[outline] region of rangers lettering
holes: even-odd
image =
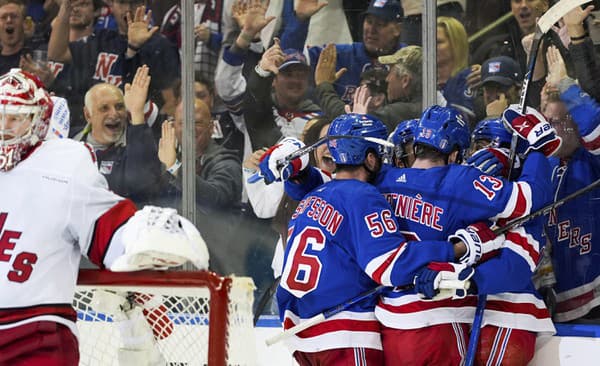
[[[591,252],[592,238],[592,233],[581,234],[581,227],[571,227],[571,223],[569,219],[558,223],[557,226],[558,233],[557,236],[557,241],[569,240],[568,244],[569,248],[574,248],[579,247],[579,254],[583,255],[587,254]]]

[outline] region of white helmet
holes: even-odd
[[[53,105],[52,100],[37,77],[19,69],[13,69],[0,77],[0,171],[7,171],[13,168],[23,159],[30,150],[46,136]]]

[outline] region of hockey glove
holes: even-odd
[[[498,236],[489,228],[487,224],[483,222],[479,222],[468,226],[467,228],[457,230],[454,235],[449,236],[449,241],[453,242],[462,241],[466,247],[466,252],[459,258],[458,262],[463,264],[472,265],[478,262],[483,255],[498,249],[502,247],[505,237],[503,234]]]
[[[479,150],[469,157],[466,163],[476,168],[488,175],[494,176],[501,175],[505,176],[507,173],[509,156],[505,149],[488,147]]]
[[[284,181],[295,176],[308,165],[309,160],[307,154],[292,160],[293,161],[286,162],[285,158],[297,150],[306,146],[303,142],[297,139],[289,137],[282,140],[277,144],[273,146],[264,153],[260,159],[259,168],[265,183],[269,184],[276,181]]]
[[[460,264],[441,262],[431,262],[426,266],[419,270],[413,281],[416,291],[423,300],[440,300],[449,298],[456,299],[464,298],[467,294],[467,291],[470,287],[470,279],[474,273],[474,269],[466,264]]]
[[[544,118],[542,114],[532,108],[528,107],[525,115],[519,112],[519,105],[511,105],[503,112],[503,120],[506,126],[512,131],[528,142],[529,146],[525,152],[526,154],[533,150],[541,152],[546,156],[551,156],[561,147],[562,139],[557,135],[555,130],[549,122]]]

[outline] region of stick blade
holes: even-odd
[[[576,7],[584,4],[592,0],[561,0],[546,11],[538,21],[538,26],[543,35],[544,34],[567,13]]]

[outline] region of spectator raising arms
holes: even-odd
[[[51,36],[57,42],[51,42],[52,47],[48,49],[48,57],[55,61],[71,63],[72,96],[82,96],[93,84],[105,82],[121,88],[128,82],[132,81],[138,67],[146,64],[153,70],[159,70],[152,79],[149,91],[150,99],[162,106],[161,90],[167,88],[172,81],[180,76],[180,63],[177,48],[161,35],[156,33],[159,27],[149,27],[151,12],[146,13],[145,0],[108,0],[109,5],[118,25],[118,30],[103,29],[82,40],[69,42],[69,20],[71,5],[70,0],[62,0],[61,8],[54,24]]]

